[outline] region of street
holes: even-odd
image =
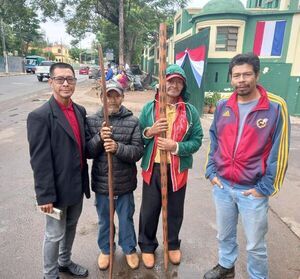
[[[29,94],[33,94],[33,93],[42,91],[47,93],[49,86],[48,88],[47,79],[42,82],[38,82],[36,75],[32,74],[27,74],[25,75],[20,75],[4,77],[0,77],[0,102],[6,101],[11,99],[23,97]],[[88,79],[87,75],[78,75],[78,70],[76,75],[78,79],[78,82]]]
[[[38,82],[35,76],[21,76],[17,77],[0,77],[0,175],[1,179],[0,188],[0,279],[37,279],[42,278],[42,245],[44,229],[44,217],[35,209],[35,199],[32,172],[29,162],[29,156],[26,132],[26,120],[28,113],[42,104],[50,97],[50,91],[46,82]],[[204,177],[204,164],[209,141],[208,136],[208,130],[212,119],[212,115],[205,115],[201,120],[205,136],[200,150],[195,154],[193,168],[189,174],[185,205],[185,215],[181,233],[181,247],[183,256],[181,264],[177,267],[170,264],[167,272],[164,271],[162,243],[162,224],[159,225],[158,238],[160,245],[156,252],[156,266],[151,270],[146,270],[141,262],[139,269],[133,271],[127,266],[126,261],[121,249],[117,246],[114,265],[114,278],[130,278],[147,279],[166,278],[197,279],[202,278],[204,273],[217,263],[217,247],[215,213],[210,184]],[[270,272],[270,279],[300,279],[300,273],[300,175],[299,168],[300,146],[300,119],[292,118],[292,134],[290,156],[288,173],[281,191],[277,196],[270,199],[268,243]],[[99,252],[97,244],[97,218],[93,195],[91,199],[84,201],[84,207],[78,226],[73,251],[73,260],[88,268],[90,274],[88,278],[108,278],[108,271],[99,271],[97,264],[97,259]],[[93,82],[84,76],[78,84],[73,100],[85,106],[89,114],[95,113],[99,106],[99,101],[91,89]],[[153,98],[153,92],[126,92],[125,97],[125,105],[137,115],[144,104]],[[236,279],[247,279],[246,263],[245,240],[240,224],[238,234],[240,251],[238,260],[236,264]],[[142,184],[140,166],[138,176],[139,181],[135,196],[136,209],[135,216],[135,227],[137,232]],[[61,279],[72,278],[61,273]],[[118,220],[115,216],[116,231],[118,232]]]

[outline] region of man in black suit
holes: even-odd
[[[76,82],[74,70],[71,65],[64,63],[56,63],[51,66],[49,83],[53,94],[49,101],[29,114],[27,121],[27,129],[32,169],[33,169],[36,197],[38,205],[44,213],[52,213],[54,207],[61,209],[63,213],[62,218],[58,220],[46,215],[46,225],[43,249],[43,257],[44,263],[43,272],[46,279],[59,278],[59,272],[65,272],[77,277],[88,277],[87,269],[71,261],[71,251],[78,220],[82,210],[83,194],[88,198],[90,197],[88,170],[85,154],[85,137],[84,128],[86,113],[85,108],[76,104],[70,99],[75,90]]]

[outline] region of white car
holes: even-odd
[[[40,65],[36,67],[36,69],[35,73],[37,76],[38,81],[42,82],[43,80],[43,78],[45,78],[49,79],[50,77],[50,69],[51,65],[55,63],[54,61],[42,61]]]

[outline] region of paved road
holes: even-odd
[[[10,102],[0,102],[0,210],[0,279],[42,279],[42,246],[44,222],[43,216],[35,211],[35,201],[32,174],[29,163],[28,147],[26,137],[26,120],[28,112],[41,105],[51,95],[47,93],[37,93],[40,98],[28,97],[17,104]],[[206,117],[201,119],[205,134],[203,145],[194,157],[194,166],[190,173],[186,198],[185,217],[181,233],[183,258],[182,263],[178,266],[169,266],[168,272],[164,272],[162,254],[162,232],[161,223],[158,230],[158,238],[160,245],[156,253],[157,259],[155,269],[147,270],[141,265],[138,270],[132,271],[128,268],[122,251],[117,246],[114,265],[114,278],[131,279],[156,279],[160,278],[197,279],[201,278],[206,270],[216,263],[217,251],[215,214],[210,185],[203,177],[203,169],[208,143],[208,129],[211,122],[211,117]],[[300,174],[299,169],[300,143],[300,124],[295,121],[293,127],[292,147],[288,174],[282,190],[277,197],[271,199],[268,240],[270,269],[270,279],[298,279],[300,275],[300,239],[291,229],[299,224],[299,214]],[[93,199],[84,201],[84,209],[79,222],[73,252],[73,259],[88,268],[90,272],[89,278],[108,278],[108,271],[100,272],[97,267],[96,261],[99,251],[96,243],[97,235],[97,217]],[[236,266],[237,274],[235,279],[247,279],[246,264],[245,241],[241,227],[239,227],[240,254]],[[98,100],[75,92],[74,100],[85,105],[89,113],[94,113],[98,108]],[[146,93],[131,97],[131,92],[125,96],[126,106],[133,107],[146,103],[145,98],[141,104],[136,104]],[[139,173],[139,186],[135,193],[136,208],[135,221],[135,227],[138,228],[138,216],[141,199],[141,182]],[[85,91],[90,87],[90,82],[84,82],[78,85],[79,91]],[[72,278],[62,274],[61,279]],[[118,222],[116,216],[115,222],[118,233]]]
[[[47,83],[47,78],[42,82],[38,82],[36,75],[30,74],[26,75],[18,75],[14,76],[0,77],[0,102],[7,101],[16,98],[21,98],[27,95],[32,94],[39,92],[47,92],[49,87]],[[77,73],[78,81],[79,82],[87,79],[87,76],[79,75]]]

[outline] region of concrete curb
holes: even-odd
[[[12,73],[0,73],[0,77],[6,77],[13,76],[26,75],[30,75],[27,73],[22,73],[14,72]]]

